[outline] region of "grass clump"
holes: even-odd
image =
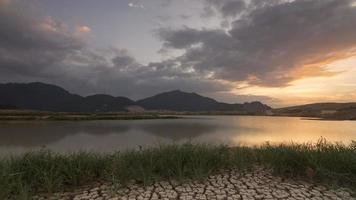
[[[130,180],[135,180],[145,184],[164,179],[175,179],[179,180],[190,179],[202,179],[219,170],[238,168],[246,169],[256,165],[271,168],[277,173],[281,175],[305,177],[320,181],[356,188],[356,142],[350,145],[332,144],[322,140],[315,144],[290,144],[274,145],[266,144],[259,147],[239,147],[215,146],[198,144],[168,145],[152,148],[105,154],[83,152],[68,154],[59,154],[44,150],[35,152],[30,152],[20,156],[3,158],[0,162],[0,199],[12,198],[19,199],[27,199],[30,195],[40,192],[52,192],[70,189],[80,185],[94,183],[100,181],[110,182],[114,184],[124,185]]]
[[[315,144],[308,143],[304,144],[293,144],[289,145],[283,144],[275,146],[267,144],[257,149],[262,164],[273,168],[276,173],[285,175],[305,177],[338,185],[344,185],[356,188],[356,142],[353,142],[348,146],[336,143],[337,144],[328,143],[326,140],[322,139]]]

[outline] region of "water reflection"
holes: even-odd
[[[221,129],[221,131],[224,127],[218,124],[214,123],[207,123],[206,120],[194,120],[188,121],[184,120],[184,124],[178,120],[179,121],[172,121],[165,123],[157,123],[145,124],[139,127],[142,131],[153,135],[159,137],[169,139],[176,141],[190,139],[188,140],[193,140],[199,136],[216,132],[216,130]]]
[[[122,123],[117,123],[108,121],[106,122],[102,121],[94,122],[29,122],[5,122],[0,124],[0,145],[13,146],[24,146],[28,147],[35,146],[46,146],[61,140],[66,137],[82,133],[92,135],[97,135],[104,136],[110,134],[115,134],[124,133],[128,131],[130,127],[126,124]]]
[[[195,142],[210,143],[222,143],[232,145],[242,144],[249,145],[257,145],[269,141],[273,143],[286,142],[302,142],[317,141],[321,136],[330,141],[340,141],[348,144],[351,140],[356,140],[356,121],[326,121],[304,120],[297,118],[269,117],[225,116],[201,116],[196,118],[160,120],[116,121],[56,122],[0,122],[0,154],[16,153],[38,148],[44,146],[52,150],[60,152],[83,150],[89,150],[101,152],[107,152],[131,148],[136,148],[139,146],[152,146],[163,143],[191,141]]]

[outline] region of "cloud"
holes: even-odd
[[[63,62],[57,64],[60,70],[56,73],[56,77],[50,77],[52,82],[58,81],[63,86],[67,86],[73,90],[82,93],[107,93],[117,95],[124,95],[137,98],[154,94],[160,92],[175,89],[182,89],[188,91],[192,91],[203,92],[207,91],[212,92],[219,90],[225,90],[231,86],[212,80],[208,80],[204,79],[198,75],[180,67],[175,61],[168,60],[163,62],[151,63],[147,65],[143,65],[139,63],[132,57],[128,54],[127,50],[121,49],[107,49],[103,51],[80,51],[67,57]]]
[[[77,26],[76,29],[76,34],[80,34],[78,35],[83,34],[87,34],[91,32],[91,28],[87,26],[83,25],[84,26]]]
[[[114,95],[123,95],[138,98],[173,89],[182,89],[187,91],[204,92],[211,92],[229,89],[230,85],[214,80],[206,79],[175,60],[167,60],[145,65],[138,63],[125,48],[89,49],[86,43],[77,33],[90,33],[90,28],[86,26],[77,26],[73,33],[71,27],[50,17],[44,17],[31,13],[19,13],[17,8],[22,5],[20,1],[0,10],[0,81],[5,82],[14,81],[18,82],[41,81],[56,84],[69,89],[70,91],[85,95],[95,93],[106,93]]]
[[[10,2],[10,0],[0,0],[0,6],[5,6],[9,4]]]
[[[11,5],[4,7],[0,7],[0,71],[5,75],[14,73],[18,75],[41,75],[45,70],[49,70],[52,64],[64,59],[67,55],[82,48],[84,44],[83,42],[68,31],[67,26],[48,17],[43,19],[39,19],[25,12],[22,13],[18,12],[17,2],[13,2]]]
[[[172,57],[168,59],[147,64],[141,64],[124,48],[90,49],[81,35],[91,33],[91,27],[85,26],[71,27],[50,17],[43,17],[35,12],[21,12],[24,2],[12,0],[0,7],[0,78],[1,82],[16,81],[42,81],[59,85],[79,94],[103,93],[128,96],[134,98],[138,98],[173,89],[179,89],[217,96],[221,95],[225,99],[240,101],[254,98],[272,102],[275,100],[261,96],[226,95],[239,84],[275,87],[283,87],[303,77],[326,76],[333,76],[336,72],[330,72],[322,66],[334,61],[355,55],[356,45],[356,7],[352,6],[352,0],[297,0],[293,1],[271,0],[266,1],[254,0],[247,1],[229,0],[205,0],[206,6],[210,7],[220,20],[229,23],[225,28],[162,28],[156,31],[163,44],[162,53],[166,50],[178,50],[183,52],[181,56]],[[140,5],[135,1],[131,1],[132,5]]]
[[[183,14],[179,16],[181,17],[180,18],[183,20],[188,20],[193,16],[189,15]]]
[[[139,4],[131,2],[127,5],[130,7],[135,8],[139,8],[144,9],[145,8],[143,4]]]
[[[158,29],[158,34],[164,43],[165,48],[185,49],[185,54],[177,59],[184,65],[192,67],[201,73],[211,73],[213,78],[234,82],[246,82],[251,85],[256,85],[272,87],[282,87],[288,85],[291,81],[305,77],[322,76],[331,76],[335,74],[324,68],[325,64],[355,55],[356,51],[356,8],[352,6],[352,0],[303,0],[287,1],[251,1],[247,5],[243,15],[234,19],[231,23],[229,30],[221,29],[197,29],[185,27],[180,29]],[[223,8],[234,2],[240,2],[242,6],[230,7],[240,13],[240,7],[244,7],[241,1],[225,0],[223,1],[207,1],[207,4],[217,6],[222,15],[236,14]]]
[[[203,15],[204,16],[209,17],[215,14],[216,14],[216,12],[220,13],[223,17],[234,17],[242,12],[246,9],[246,4],[244,0],[206,0],[205,9]]]
[[[171,6],[172,5],[172,1],[174,0],[160,0],[159,2],[161,3],[159,5],[164,8],[167,7]]]

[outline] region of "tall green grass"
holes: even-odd
[[[31,195],[41,192],[53,192],[72,189],[78,186],[93,183],[100,181],[110,182],[117,185],[124,185],[131,180],[135,180],[144,184],[148,184],[156,180],[169,179],[183,180],[188,179],[202,179],[219,170],[236,168],[249,169],[256,165],[271,168],[280,175],[305,177],[317,180],[356,188],[356,143],[347,146],[339,144],[331,144],[322,139],[316,144],[295,144],[274,146],[267,144],[260,147],[251,148],[247,147],[238,147],[230,148],[226,146],[215,146],[198,144],[168,145],[154,148],[112,153],[113,154],[100,154],[83,152],[70,154],[59,154],[44,150],[35,152],[30,152],[20,156],[3,158],[0,162],[0,199],[6,199],[10,197],[16,199],[28,199]]]
[[[356,189],[356,142],[354,141],[348,146],[336,143],[337,144],[328,143],[326,140],[322,139],[315,144],[308,143],[304,144],[291,144],[289,145],[283,144],[276,146],[266,144],[256,150],[262,164],[273,169],[278,174],[303,177],[307,176],[309,178],[321,181],[326,181],[330,184],[333,184],[351,186]]]

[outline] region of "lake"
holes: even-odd
[[[356,121],[330,121],[308,120],[292,117],[272,117],[250,116],[187,116],[183,119],[168,119],[146,120],[118,121],[83,121],[79,122],[57,121],[26,121],[0,122],[0,150],[1,154],[15,154],[42,148],[44,147],[57,152],[72,152],[80,150],[87,150],[99,152],[106,152],[152,146],[168,143],[180,143],[188,141],[204,143],[219,144],[223,143],[231,146],[238,145],[258,145],[268,141],[272,143],[289,142],[314,142],[323,137],[332,142],[342,142],[346,144],[356,139]]]

